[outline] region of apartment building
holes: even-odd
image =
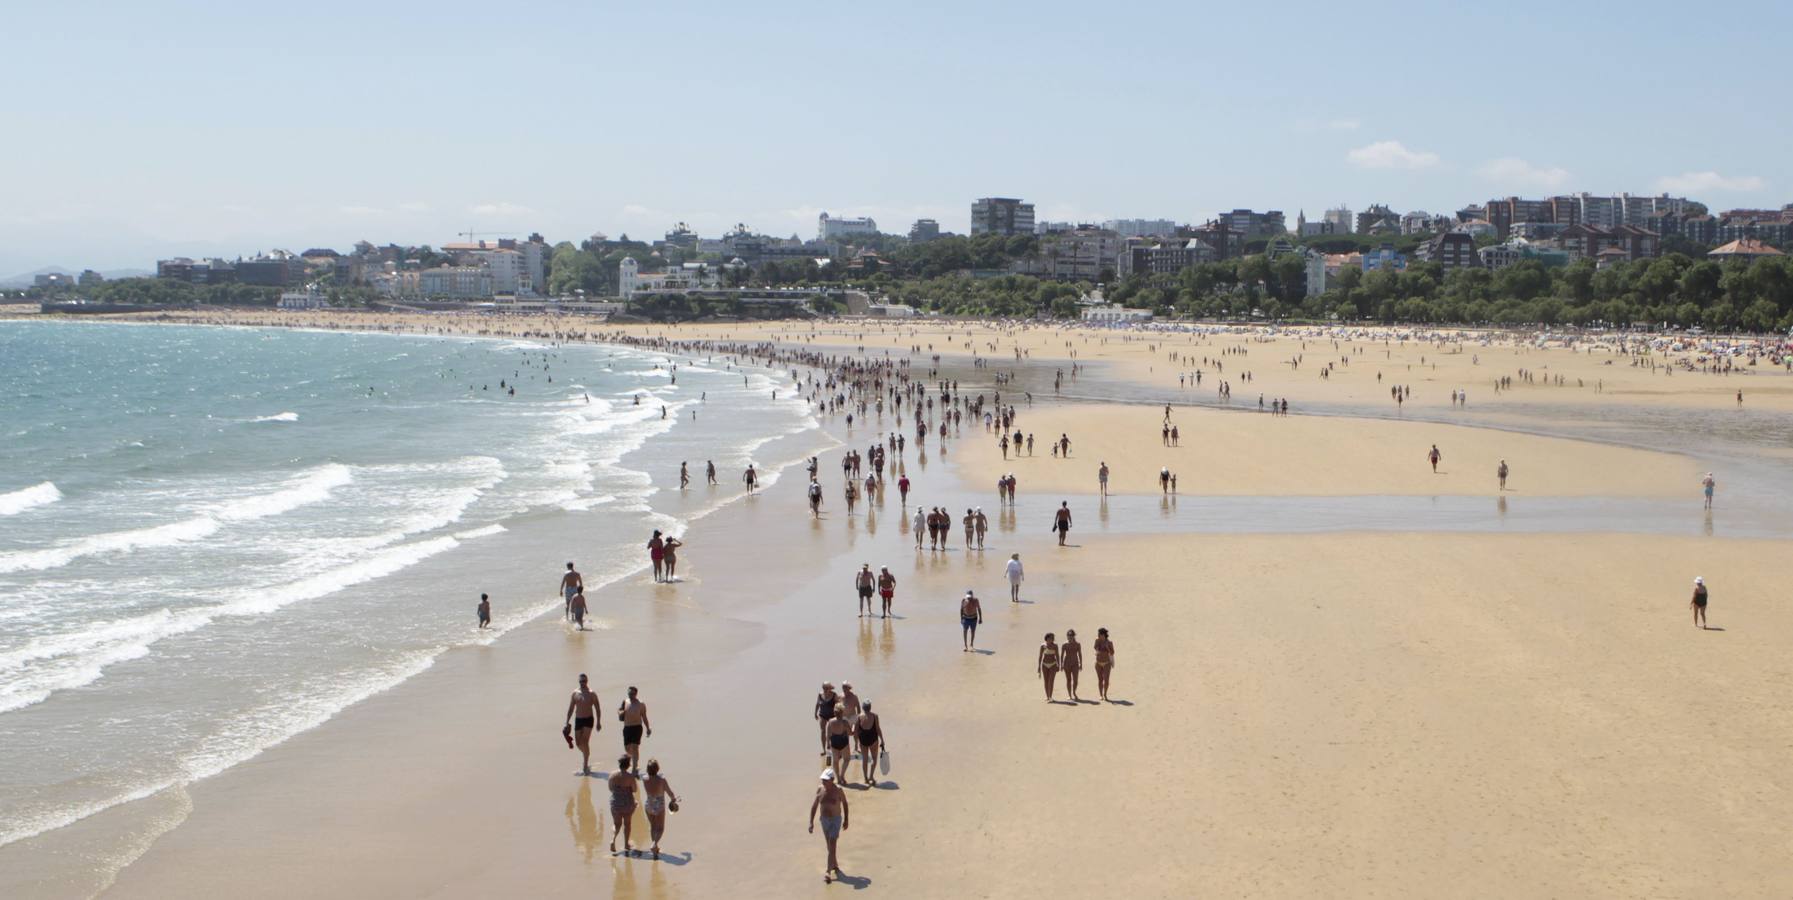
[[[1034,233],[1034,205],[1015,198],[987,197],[973,201],[971,205],[971,232],[973,236],[984,234],[998,234],[1008,236]]]

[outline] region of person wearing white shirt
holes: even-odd
[[[1018,553],[1011,555],[1011,559],[1006,563],[1005,572],[1010,588],[1011,602],[1019,602],[1019,589],[1024,577],[1024,570]]]

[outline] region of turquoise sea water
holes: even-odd
[[[684,359],[619,347],[334,332],[51,322],[0,322],[0,596],[0,828],[0,846],[228,767],[427,667],[447,647],[486,640],[560,605],[550,596],[562,557],[578,561],[589,586],[609,582],[639,567],[648,530],[682,531],[684,521],[656,507],[656,493],[677,489],[678,462],[689,461],[696,486],[711,459],[724,486],[677,507],[685,520],[738,496],[739,472],[750,459],[772,474],[826,439],[778,373],[731,368],[727,359]],[[472,629],[478,593],[515,581],[526,558],[541,590],[494,596],[495,629]]]

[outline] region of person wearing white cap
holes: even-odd
[[[974,512],[975,528],[977,547],[980,551],[984,549],[984,542],[987,531],[988,524],[986,515],[982,512],[981,507],[975,507]]]
[[[837,855],[837,845],[840,834],[850,826],[849,802],[838,782],[834,770],[830,768],[822,771],[819,777],[820,782],[815,795],[810,813],[809,832],[814,834],[818,810],[827,848],[827,860],[824,876],[825,883],[832,881],[834,876],[840,874]]]
[[[1013,553],[1005,568],[1005,574],[1010,587],[1011,602],[1019,602],[1019,589],[1024,577],[1024,570],[1018,553]]]
[[[1713,472],[1708,472],[1701,481],[1704,497],[1704,508],[1710,510],[1713,505],[1713,498],[1715,487],[1715,480]]]
[[[960,612],[962,629],[963,651],[968,652],[974,649],[976,629],[983,619],[980,601],[971,590],[967,590],[961,601]]]
[[[923,533],[928,529],[929,519],[923,506],[918,506],[913,519],[912,528],[915,538],[915,544],[918,551],[922,550]]]
[[[1690,604],[1693,611],[1693,618],[1695,626],[1703,629],[1707,629],[1706,618],[1706,613],[1708,602],[1708,591],[1704,583],[1703,577],[1695,577],[1694,582],[1694,588]]]

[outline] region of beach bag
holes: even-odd
[[[888,776],[891,772],[890,751],[886,748],[880,757],[879,768],[882,775]]]

